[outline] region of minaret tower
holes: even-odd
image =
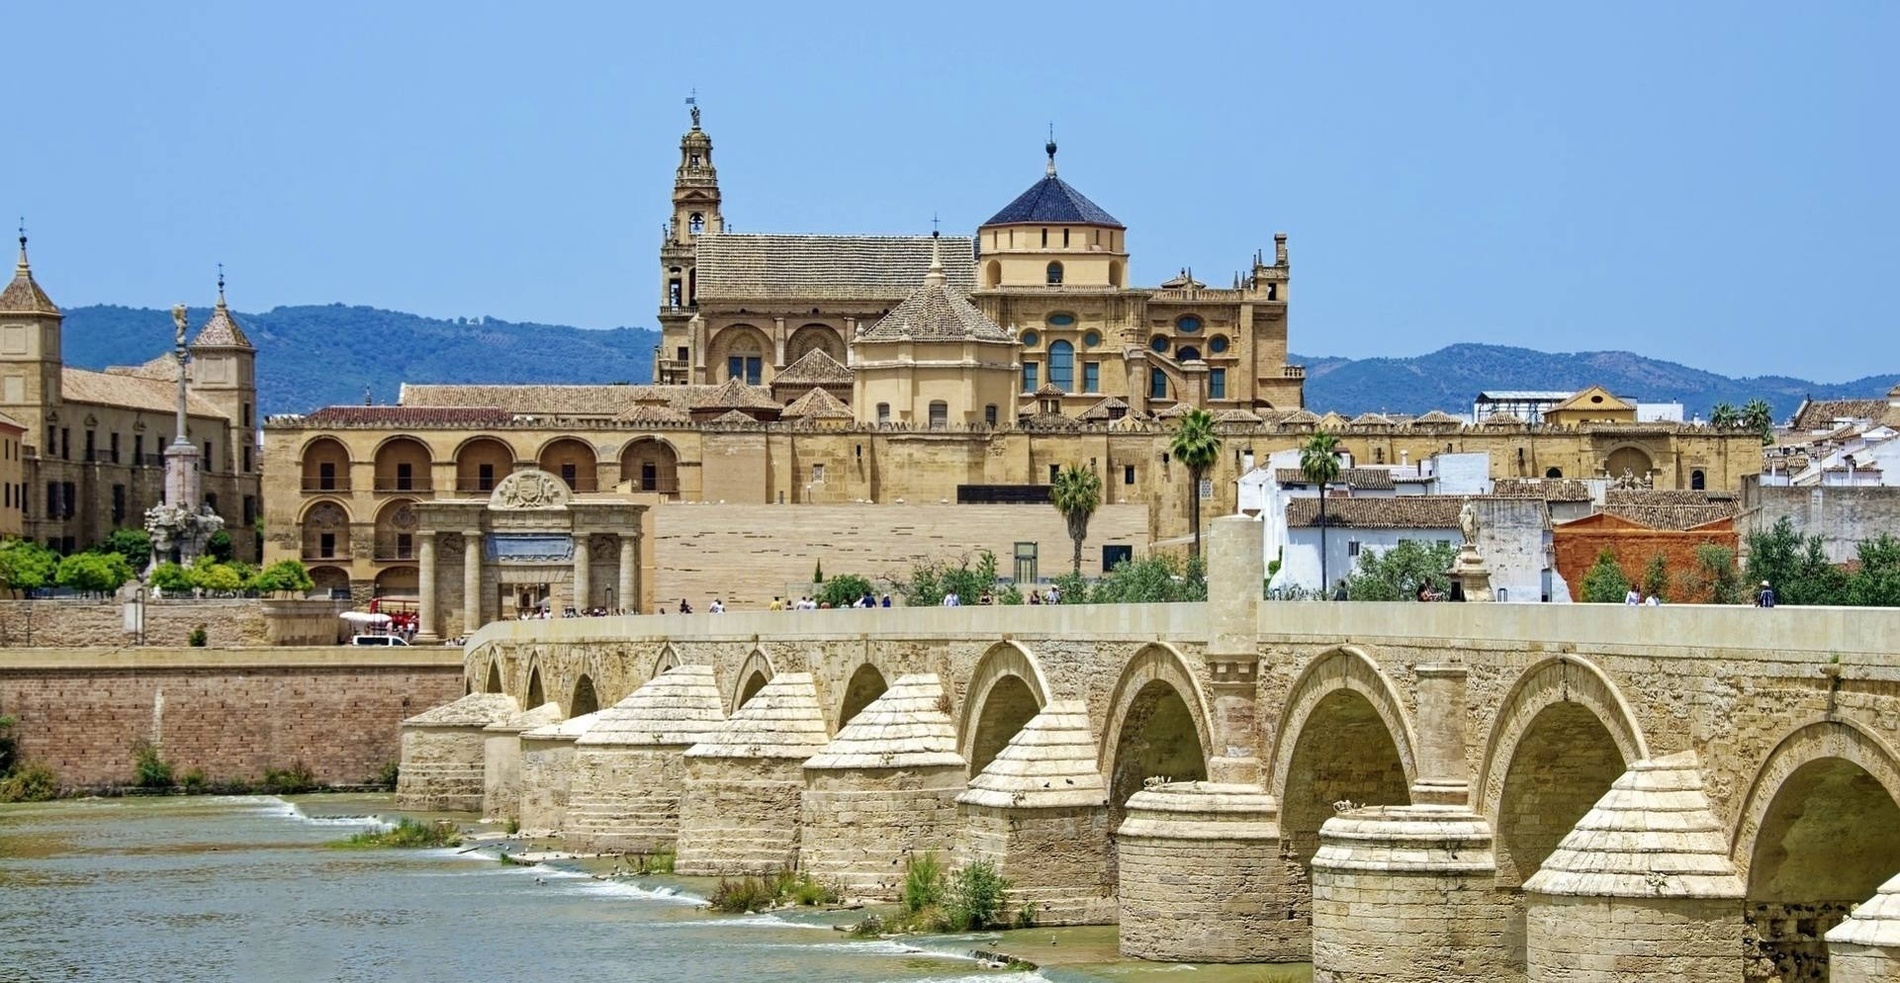
[[[663,384],[683,384],[690,381],[692,344],[690,324],[695,314],[697,286],[695,264],[698,237],[725,231],[711,139],[700,127],[700,109],[691,97],[691,127],[680,141],[680,160],[672,196],[672,217],[663,234],[660,256],[662,290],[659,317],[663,337],[655,358],[654,381]]]

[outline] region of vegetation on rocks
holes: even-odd
[[[726,913],[754,913],[791,905],[808,906],[840,904],[841,893],[836,886],[817,881],[807,873],[796,872],[787,865],[775,873],[764,877],[721,878],[708,900],[709,908]]]
[[[46,766],[25,762],[19,755],[17,738],[11,734],[17,720],[10,715],[0,715],[0,802],[28,802],[45,801],[56,797],[58,790],[55,774]]]
[[[870,916],[852,928],[853,935],[864,936],[918,932],[960,932],[1007,927],[1010,920],[1006,906],[1010,884],[990,861],[978,861],[948,872],[933,851],[908,858],[900,896],[901,910],[888,917]],[[1033,906],[1026,903],[1016,917],[1018,925],[1033,924]]]
[[[404,816],[392,829],[360,832],[330,845],[339,848],[365,849],[370,848],[438,848],[459,846],[461,837],[454,823],[445,819],[429,824]]]

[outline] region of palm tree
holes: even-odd
[[[1732,403],[1724,401],[1714,405],[1711,412],[1710,425],[1716,428],[1731,428],[1739,425],[1740,413]]]
[[[1748,401],[1740,410],[1739,424],[1758,433],[1764,445],[1774,444],[1774,427],[1772,407],[1759,397]]]
[[[1319,486],[1319,522],[1321,533],[1321,592],[1330,590],[1327,567],[1326,493],[1328,484],[1338,478],[1340,470],[1335,436],[1324,432],[1317,432],[1310,436],[1301,449],[1300,470],[1305,478]]]
[[[1215,433],[1213,418],[1207,411],[1196,408],[1184,415],[1172,439],[1170,449],[1172,455],[1188,469],[1191,483],[1190,494],[1191,509],[1190,520],[1193,537],[1192,556],[1199,557],[1201,552],[1200,509],[1200,487],[1202,475],[1216,462],[1222,439]]]
[[[1064,518],[1073,543],[1072,572],[1079,577],[1083,545],[1092,513],[1101,504],[1102,492],[1101,480],[1094,471],[1071,465],[1058,472],[1051,489],[1051,502]]]

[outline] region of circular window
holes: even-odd
[[[1151,350],[1158,353],[1167,353],[1170,348],[1170,342],[1169,338],[1163,335],[1156,335],[1151,338],[1150,345]]]
[[[1083,337],[1083,347],[1092,348],[1100,345],[1102,339],[1099,333],[1091,330],[1085,333]]]
[[[1056,313],[1048,316],[1047,321],[1051,326],[1062,327],[1073,325],[1075,321],[1074,315],[1066,313]]]
[[[1179,318],[1176,323],[1177,330],[1182,333],[1191,334],[1199,332],[1202,327],[1202,320],[1195,316],[1190,315]]]
[[[1229,346],[1229,341],[1226,336],[1216,335],[1209,339],[1208,346],[1209,351],[1215,354],[1220,354],[1226,352]]]
[[[1024,331],[1022,335],[1022,343],[1027,347],[1035,347],[1039,342],[1039,337],[1036,331]]]

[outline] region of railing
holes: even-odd
[[[375,475],[373,482],[373,490],[377,493],[393,493],[432,492],[432,484],[428,476],[413,476],[406,478],[390,475]]]
[[[328,493],[337,492],[346,493],[351,490],[351,483],[347,477],[336,477],[326,478],[305,476],[302,480],[301,490],[305,493]]]
[[[1305,374],[1305,370],[1304,366],[1292,365],[1283,366],[1283,377],[1291,379],[1303,379]]]

